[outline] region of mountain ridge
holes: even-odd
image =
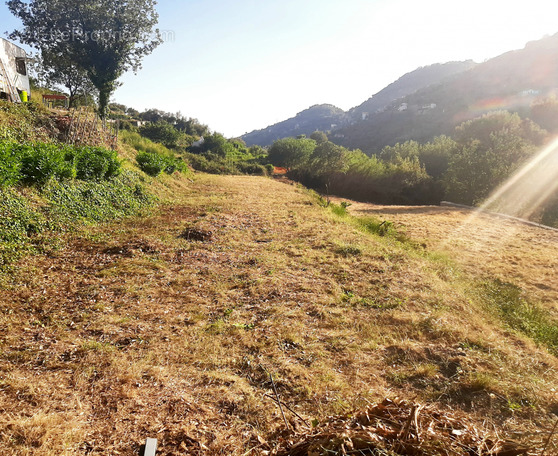
[[[360,104],[346,111],[327,103],[314,105],[296,114],[295,116],[262,129],[255,130],[240,137],[250,146],[255,144],[268,147],[275,140],[290,136],[295,136],[301,134],[309,135],[316,130],[327,131],[333,130],[356,122],[364,116],[382,109],[395,100],[410,94],[421,88],[435,83],[458,72],[467,70],[476,64],[471,60],[460,62],[438,63],[421,67],[405,74]],[[328,107],[334,112],[326,112]]]
[[[535,100],[558,93],[558,34],[527,43],[522,49],[511,50],[482,63],[475,63],[471,60],[429,65],[407,73],[359,105],[337,116],[334,128],[327,128],[323,131],[330,132],[330,139],[340,145],[354,149],[358,148],[369,154],[379,153],[383,147],[410,140],[425,142],[441,134],[451,135],[456,125],[493,110],[504,109],[516,112],[523,116],[528,116],[531,105]],[[248,145],[257,144],[266,146],[283,137],[301,134],[311,134],[310,128],[319,124],[322,119],[311,121],[306,116],[304,128],[289,131],[288,126],[300,124],[298,115],[288,120],[247,134],[241,137]]]

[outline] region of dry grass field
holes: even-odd
[[[276,401],[270,374],[281,399],[291,410],[284,410],[291,432],[304,432],[334,414],[348,414],[389,398],[402,398],[473,420],[481,427],[542,449],[558,413],[558,361],[547,346],[512,328],[485,304],[482,289],[486,276],[509,279],[549,306],[556,302],[556,233],[528,229],[495,231],[493,247],[477,246],[484,221],[448,241],[467,214],[452,210],[373,208],[353,204],[353,211],[373,211],[404,226],[413,242],[367,233],[350,217],[335,215],[306,190],[265,178],[200,176],[193,183],[177,180],[169,184],[167,200],[149,217],[92,227],[68,235],[60,249],[23,259],[13,274],[3,276],[0,303],[0,453],[8,455],[137,455],[146,436],[159,439],[158,456],[193,454],[254,455],[273,454],[289,437]],[[556,451],[556,443],[551,441],[546,454]]]
[[[352,202],[349,211],[356,216],[370,215],[395,222],[398,229],[417,241],[427,243],[428,249],[444,252],[472,275],[497,277],[502,280],[516,283],[529,293],[558,312],[558,231],[543,229],[485,213],[477,213],[471,210],[450,207],[430,206],[382,206],[356,202]]]

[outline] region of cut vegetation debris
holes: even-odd
[[[386,399],[381,403],[349,416],[330,417],[323,423],[314,422],[314,427],[311,431],[282,440],[284,447],[273,454],[280,456],[376,455],[395,456],[402,455],[431,456],[443,455],[448,456],[515,456],[533,454],[534,448],[528,448],[516,442],[503,440],[495,432],[480,428],[478,424],[464,417],[457,418],[457,413],[445,413],[434,407],[414,404],[404,401]]]
[[[4,454],[27,456],[137,454],[148,436],[158,439],[157,455],[249,455],[284,454],[319,443],[334,454],[357,454],[358,436],[366,432],[370,455],[456,454],[460,443],[482,452],[502,456],[506,439],[519,442],[510,450],[535,449],[538,456],[547,443],[546,456],[558,453],[558,440],[551,434],[558,410],[558,361],[545,344],[508,324],[486,299],[479,277],[458,261],[417,245],[413,237],[379,234],[321,206],[307,190],[261,177],[196,175],[194,183],[181,173],[157,178],[148,186],[162,201],[149,216],[126,218],[61,234],[58,248],[27,257],[15,265],[16,273],[3,274],[0,302],[0,447]],[[368,410],[370,420],[358,425],[359,414],[348,415],[355,410]],[[530,286],[521,290],[522,299],[538,301]],[[525,263],[518,261],[518,274],[530,275]],[[395,445],[410,445],[414,452],[402,453]],[[396,220],[396,213],[377,221]],[[427,247],[434,241],[423,235]],[[412,409],[415,401],[425,408]],[[396,222],[389,230],[401,230]]]

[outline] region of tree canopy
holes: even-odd
[[[286,138],[275,141],[269,150],[269,159],[271,163],[290,169],[300,165],[308,160],[316,147],[316,141],[302,137],[300,138]]]
[[[12,32],[9,36],[39,50],[47,64],[57,64],[56,59],[52,56],[62,56],[85,73],[98,91],[100,116],[105,117],[110,96],[116,87],[118,78],[128,70],[137,71],[141,66],[142,58],[152,52],[161,42],[159,31],[155,29],[158,19],[154,0],[79,0],[71,2],[63,2],[56,0],[8,0],[7,4],[10,11],[23,22],[23,28]]]
[[[516,114],[512,114],[506,111],[496,111],[466,122],[456,128],[455,139],[457,143],[457,150],[451,157],[448,170],[444,178],[446,184],[448,196],[454,201],[469,204],[478,204],[503,182],[528,158],[536,151],[537,146],[541,145],[546,135],[545,131],[529,120],[523,120]]]

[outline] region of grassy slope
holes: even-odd
[[[66,248],[23,260],[16,275],[6,278],[0,301],[0,445],[9,455],[112,454],[135,455],[146,436],[159,438],[159,455],[183,454],[185,450],[210,454],[261,453],[282,423],[278,409],[266,395],[272,394],[268,373],[273,373],[281,397],[299,414],[310,419],[361,407],[370,401],[397,396],[435,402],[493,420],[504,432],[545,430],[553,419],[546,413],[556,405],[557,359],[525,337],[509,330],[468,293],[469,277],[449,260],[436,260],[416,248],[364,233],[320,207],[307,192],[265,178],[198,176],[194,185],[184,178],[167,178],[164,188],[168,201],[153,216],[94,227],[67,236]],[[187,227],[211,232],[211,239],[203,243],[178,237]]]
[[[386,206],[352,202],[349,211],[356,216],[372,216],[393,221],[399,229],[414,239],[427,243],[429,248],[444,252],[466,270],[469,275],[485,277],[494,277],[520,285],[527,293],[542,303],[558,316],[558,231],[546,230],[485,214],[478,214],[472,211],[449,207],[425,206],[406,207],[402,206]]]

